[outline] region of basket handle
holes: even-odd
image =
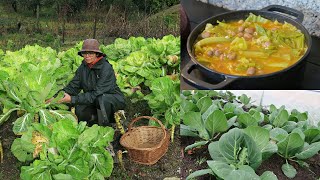
[[[153,117],[149,116],[142,116],[138,117],[132,120],[133,121],[129,124],[128,129],[129,133],[132,129],[132,125],[136,122],[140,120],[145,118],[146,119],[152,120],[157,122],[161,127],[164,133],[164,135],[166,135],[166,131],[164,126],[161,121]]]

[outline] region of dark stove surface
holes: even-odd
[[[259,87],[254,89],[315,89],[320,90],[320,38],[312,35],[312,47],[309,55],[305,61],[305,65],[302,71],[299,71],[302,73],[301,78],[295,79],[285,79],[281,80],[281,85],[273,84],[272,82],[266,83],[264,87]],[[215,89],[213,84],[217,84],[214,82],[205,76],[194,64],[191,60],[189,56],[187,50],[185,42],[184,44],[181,44],[181,74],[182,72],[181,81],[181,89]],[[223,8],[193,0],[181,0],[180,2],[186,13],[189,19],[191,30],[197,26],[201,22],[208,18],[221,13],[228,12],[229,10]],[[231,82],[230,85],[223,88],[224,89],[249,89],[245,86],[234,85]],[[182,77],[187,75],[184,72],[187,68],[189,71],[188,75],[192,77],[192,79],[187,80]],[[193,67],[192,71],[190,71],[190,67]],[[201,81],[201,86],[198,86]]]

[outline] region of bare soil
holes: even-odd
[[[11,152],[11,145],[17,136],[13,133],[12,129],[13,125],[12,123],[14,118],[15,120],[16,118],[15,116],[11,116],[9,120],[2,125],[0,127],[0,141],[2,142],[3,152],[4,154],[3,161],[0,165],[0,179],[12,180],[16,180],[19,179],[20,172],[20,168],[22,165],[22,163],[18,161],[15,157]]]
[[[300,166],[296,163],[294,162],[290,162],[288,163],[294,166],[294,167],[297,171],[297,175],[291,180],[317,180],[320,176],[320,154],[317,154],[311,158],[306,161],[309,165],[309,169]],[[283,173],[281,169],[281,166],[285,163],[285,159],[282,158],[276,154],[275,154],[261,164],[257,170],[257,174],[260,175],[264,172],[267,171],[271,171],[277,176],[279,180],[290,180],[290,178],[286,177]]]

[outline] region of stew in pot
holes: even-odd
[[[233,22],[223,22],[217,21],[217,25],[207,24],[204,30],[199,36],[194,46],[195,56],[199,62],[209,68],[222,73],[227,74],[243,76],[248,76],[268,74],[274,72],[279,71],[288,67],[295,63],[303,56],[307,49],[304,34],[294,26],[287,22],[281,23],[276,20],[274,21],[269,20],[260,16],[257,16],[251,13],[247,19]]]

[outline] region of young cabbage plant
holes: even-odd
[[[220,110],[219,106],[219,102],[215,101],[215,102],[209,97],[205,96],[198,100],[199,101],[195,104],[187,100],[183,99],[181,105],[181,109],[183,122],[180,126],[180,135],[185,136],[192,136],[201,138],[204,141],[200,141],[186,147],[185,150],[191,149],[199,146],[204,145],[215,139],[222,133],[228,130],[229,126],[226,116],[223,111]],[[228,120],[233,122],[229,124],[233,124],[234,120]]]
[[[294,178],[296,176],[297,172],[295,168],[290,164],[289,163],[290,161],[295,162],[297,162],[299,165],[308,167],[308,164],[303,161],[309,158],[310,158],[316,154],[320,151],[320,142],[316,142],[310,141],[311,137],[307,130],[304,132],[308,132],[305,134],[301,129],[297,128],[296,128],[289,134],[284,131],[278,130],[279,132],[275,135],[273,135],[277,141],[278,151],[278,155],[286,159],[286,163],[282,165],[282,170],[285,175],[290,178]],[[306,134],[308,138],[308,142],[305,142],[306,138]]]
[[[304,129],[304,130],[308,129],[309,125],[307,120],[308,118],[308,113],[306,112],[301,113],[295,109],[293,109],[290,114],[285,108],[285,106],[281,106],[278,110],[272,103],[269,110],[271,115],[267,116],[267,120],[269,123],[268,128],[273,127],[277,128],[281,128],[288,132],[289,133],[293,131],[294,129],[299,127]]]
[[[187,178],[188,179],[194,178],[206,174],[211,174],[215,176],[219,179],[255,179],[259,180],[268,177],[276,180],[277,178],[273,173],[268,171],[264,173],[259,177],[255,172],[255,169],[258,168],[262,161],[262,154],[260,150],[262,144],[257,145],[254,140],[241,129],[234,128],[222,135],[219,141],[211,142],[208,147],[209,152],[212,160],[207,161],[209,168],[207,169],[196,171],[189,175]],[[247,131],[252,136],[257,137],[254,135],[258,129],[254,128]],[[267,142],[263,139],[264,144]]]

